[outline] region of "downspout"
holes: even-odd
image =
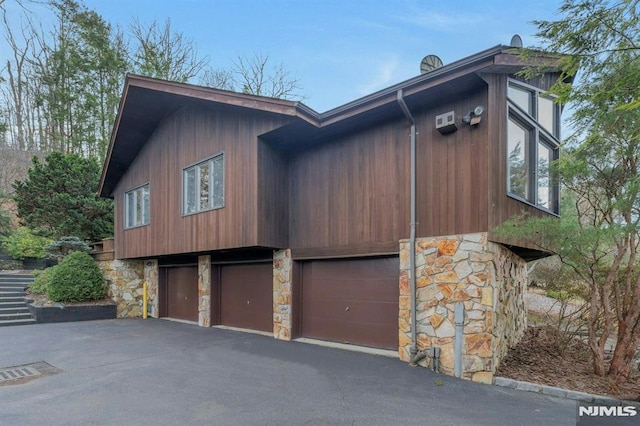
[[[410,128],[410,227],[409,250],[410,272],[411,310],[411,342],[410,353],[411,359],[410,363],[413,367],[421,360],[428,356],[425,351],[419,353],[417,349],[417,335],[416,330],[417,326],[416,315],[416,279],[415,275],[416,233],[416,128],[415,121],[404,100],[402,88],[397,91],[397,101],[411,127]]]

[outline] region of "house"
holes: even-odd
[[[549,163],[558,156],[560,107],[544,93],[559,76],[551,56],[539,55],[528,62],[545,64],[545,74],[525,81],[516,73],[528,65],[508,46],[497,46],[444,66],[428,66],[423,74],[321,114],[300,103],[128,75],[98,190],[101,196],[115,199],[115,239],[105,241],[97,258],[110,283],[111,296],[120,303],[119,316],[141,316],[142,282],[148,285],[149,315],[197,322],[202,326],[222,325],[272,333],[275,338],[287,340],[303,337],[396,350],[401,359],[438,368],[445,373],[488,383],[503,354],[523,335],[526,324],[522,294],[526,285],[526,261],[546,255],[521,242],[501,239],[492,230],[514,214],[557,215],[559,191],[549,171]]]

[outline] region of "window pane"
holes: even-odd
[[[196,210],[197,203],[196,205],[196,168],[192,168],[184,171],[184,210],[185,214],[194,213]]]
[[[209,209],[209,198],[210,200],[209,191],[210,169],[209,162],[199,165],[199,210]]]
[[[127,213],[126,222],[126,227],[130,227],[134,226],[135,220],[135,211],[134,192],[130,192],[126,194],[126,215]]]
[[[549,132],[553,135],[557,137],[555,124],[556,120],[556,106],[552,99],[540,96],[538,100],[538,122]]]
[[[145,185],[147,186],[142,187],[143,209],[143,224],[149,224],[150,222],[150,194],[149,185]]]
[[[537,179],[538,204],[548,209],[553,209],[553,191],[550,170],[550,164],[553,159],[553,150],[547,145],[542,143],[538,143]]]
[[[529,195],[528,186],[529,188],[528,169],[528,155],[529,131],[525,129],[509,117],[508,130],[508,152],[507,167],[508,191],[523,198],[528,199]]]
[[[135,196],[135,226],[143,225],[142,224],[142,206],[143,202],[141,194],[141,189],[139,189],[132,192]]]
[[[213,171],[212,176],[213,182],[212,186],[213,200],[212,206],[217,208],[218,207],[222,207],[224,204],[224,165],[223,156],[221,155],[212,160],[213,167]]]
[[[508,91],[508,97],[517,105],[525,111],[531,115],[532,115],[532,98],[533,100],[532,92],[509,84]]]

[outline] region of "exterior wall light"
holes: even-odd
[[[462,117],[462,121],[470,125],[471,126],[475,126],[479,124],[481,120],[481,115],[482,115],[484,111],[484,107],[480,105],[479,105],[465,115]]]

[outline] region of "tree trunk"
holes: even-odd
[[[640,342],[640,334],[638,331],[638,310],[634,309],[626,314],[624,321],[619,321],[618,326],[618,337],[608,374],[614,377],[615,381],[620,383],[628,380],[631,370]]]

